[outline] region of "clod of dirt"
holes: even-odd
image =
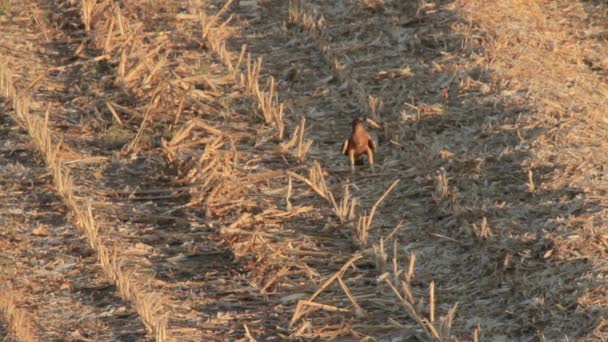
[[[101,142],[105,148],[112,149],[116,149],[121,147],[130,141],[132,134],[130,131],[118,125],[111,125],[106,131],[101,138]]]

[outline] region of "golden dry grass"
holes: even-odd
[[[28,342],[38,341],[35,337],[31,322],[25,311],[18,308],[14,299],[19,296],[19,293],[13,289],[2,287],[0,294],[0,313],[8,324],[11,333],[15,336],[17,341]]]
[[[479,26],[488,38],[484,46],[489,68],[498,75],[516,82],[518,87],[526,89],[537,95],[536,101],[543,106],[547,113],[557,118],[585,112],[587,120],[602,120],[603,108],[608,91],[606,84],[596,75],[589,73],[585,63],[590,47],[568,38],[576,28],[569,28],[565,21],[571,20],[568,15],[558,13],[558,8],[550,9],[554,4],[548,1],[525,1],[511,0],[503,3],[489,5],[480,1],[464,1],[457,3],[464,19]],[[579,3],[572,3],[567,10],[571,11],[584,12],[583,5]],[[467,39],[478,39],[476,36]]]

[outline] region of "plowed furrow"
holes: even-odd
[[[17,308],[24,311],[31,323],[35,338],[40,341],[80,339],[130,341],[144,339],[145,330],[134,311],[114,294],[115,288],[104,278],[93,252],[71,224],[66,221],[66,211],[62,203],[53,190],[52,180],[44,166],[39,161],[23,131],[15,128],[15,123],[4,114],[2,121],[0,171],[1,185],[0,216],[3,228],[0,232],[0,242],[3,246],[1,274],[3,291],[14,292],[13,299]]]
[[[273,2],[268,8],[258,7],[248,3],[235,10],[243,24],[241,34],[230,41],[233,50],[246,43],[250,52],[256,57],[264,57],[263,71],[274,77],[279,85],[279,95],[294,116],[305,116],[307,120],[307,137],[315,140],[309,158],[321,162],[327,184],[337,199],[342,198],[345,184],[354,183],[348,189],[361,200],[361,213],[368,209],[398,176],[388,176],[383,170],[378,173],[386,178],[371,174],[366,166],[358,167],[357,174],[351,175],[345,158],[339,154],[341,144],[349,132],[350,121],[365,111],[351,89],[325,60],[315,41],[298,30],[285,30],[284,24],[288,17],[288,3]],[[382,285],[374,285],[378,270],[371,265],[372,260],[365,258],[360,268],[343,276],[350,295],[367,314],[361,316],[353,315],[354,309],[347,313],[323,312],[308,315],[292,327],[293,336],[327,338],[331,336],[352,336],[357,339],[366,334],[384,336],[395,329],[386,324],[386,317],[403,318],[403,314],[398,307],[381,304],[394,300]],[[339,270],[348,259],[347,255],[362,249],[368,244],[357,245],[352,224],[334,224],[330,205],[315,198],[301,197],[299,203],[313,203],[325,216],[322,220],[329,223],[317,222],[308,227],[303,226],[293,233],[317,242],[317,252],[337,258],[326,264],[312,258],[300,258],[318,273],[321,279],[327,280]],[[337,284],[333,284],[314,298],[315,302],[350,309],[352,304]],[[388,217],[375,218],[373,234],[387,234],[399,218],[399,214],[393,214]],[[335,230],[324,232],[321,224],[331,227],[335,225]],[[351,321],[347,326],[336,323],[344,319]],[[415,324],[408,323],[408,327],[416,331]],[[379,242],[376,238],[370,240],[370,244]],[[311,324],[308,332],[302,327]],[[345,256],[341,261],[337,260],[339,256]]]

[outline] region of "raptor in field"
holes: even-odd
[[[343,142],[342,149],[342,153],[349,156],[350,163],[352,172],[354,173],[355,161],[364,154],[366,154],[372,171],[374,170],[374,163],[373,159],[376,148],[376,144],[374,140],[366,130],[364,125],[366,121],[371,121],[360,118],[355,118],[352,123],[352,131],[350,137]]]

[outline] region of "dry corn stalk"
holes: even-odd
[[[344,194],[339,204],[336,202],[332,193],[328,192],[331,201],[335,212],[339,219],[341,223],[352,221],[355,217],[355,213],[358,202],[357,198],[351,196],[349,189],[349,185],[347,184],[344,189]]]
[[[311,296],[308,300],[300,300],[292,317],[290,324],[292,326],[302,317],[311,311],[306,309],[306,307],[310,307],[321,308],[326,310],[333,311],[350,312],[350,310],[337,308],[332,306],[317,303],[313,302],[316,298],[336,280],[342,276],[355,262],[364,256],[360,254],[355,254],[340,269],[325,281]]]
[[[399,179],[394,181],[378,200],[375,202],[370,211],[370,215],[363,215],[359,216],[358,222],[355,228],[355,238],[359,244],[363,244],[367,243],[368,235],[372,223],[377,209],[382,202],[388,195],[397,185],[399,183]]]
[[[87,32],[91,30],[92,25],[92,15],[96,5],[96,0],[82,0],[81,3],[81,17],[85,27],[85,29]]]
[[[386,283],[397,298],[408,316],[417,322],[422,329],[429,340],[436,341],[443,341],[449,339],[452,324],[456,309],[458,304],[451,308],[446,315],[440,318],[438,324],[435,319],[435,283],[432,281],[429,285],[429,298],[428,317],[424,317],[415,303],[420,302],[416,300],[410,286],[414,271],[414,267],[416,259],[415,253],[412,252],[407,272],[398,265],[398,249],[397,241],[394,239],[392,267],[392,272],[384,272],[382,267],[377,269],[382,272],[376,281]],[[374,247],[377,262],[381,265],[386,263],[386,253],[382,239],[380,247]],[[401,284],[401,290],[399,290],[395,284]]]
[[[35,336],[32,328],[32,324],[30,319],[25,311],[18,308],[15,299],[19,295],[12,289],[4,288],[0,288],[0,316],[3,316],[5,322],[7,322],[8,327],[17,340],[27,342],[39,340]]]
[[[480,240],[485,240],[489,239],[492,235],[492,232],[487,222],[487,218],[484,216],[482,219],[481,223],[478,225],[474,224],[472,225],[475,236]]]
[[[280,151],[286,152],[293,148],[294,148],[293,155],[297,158],[302,162],[305,160],[308,154],[313,143],[311,139],[305,140],[304,138],[306,121],[305,117],[301,117],[300,122],[295,128],[289,141],[279,144]]]
[[[449,195],[448,180],[447,174],[443,166],[440,170],[436,171],[436,174],[434,178],[435,182],[435,188],[434,192],[432,196],[436,203],[440,203],[447,199]]]

